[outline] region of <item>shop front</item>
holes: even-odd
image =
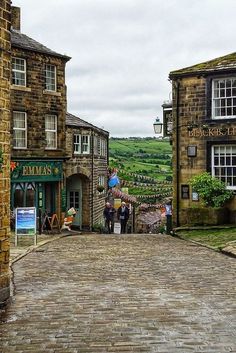
[[[56,213],[60,218],[61,206],[61,196],[63,172],[62,161],[48,161],[36,160],[32,161],[20,160],[15,161],[11,161],[11,209],[13,210],[18,207],[36,207],[38,213],[40,209],[42,213],[54,214]]]

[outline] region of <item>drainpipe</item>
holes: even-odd
[[[92,205],[91,210],[91,220],[90,231],[92,230],[94,219],[94,132],[95,131],[91,130],[91,136],[92,138],[91,145],[92,159],[91,174],[92,191],[91,196]]]
[[[179,176],[180,172],[179,167],[180,169],[179,162],[179,95],[180,83],[181,82],[177,81],[176,90],[176,123],[175,127],[176,131],[176,222],[177,228],[179,225],[179,202],[180,198],[179,183]]]

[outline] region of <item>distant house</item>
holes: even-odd
[[[173,102],[172,107],[172,115],[170,125],[172,129],[173,145],[173,183],[174,189],[173,202],[174,210],[173,217],[176,225],[183,225],[192,222],[190,216],[195,214],[194,222],[202,222],[202,218],[197,216],[197,209],[199,205],[199,197],[191,187],[189,179],[205,171],[224,182],[227,188],[231,190],[236,190],[236,52],[222,57],[179,70],[170,72],[169,76],[172,81]],[[236,196],[227,205],[229,212],[229,222],[236,222]],[[211,222],[210,218],[206,221]]]
[[[67,207],[73,207],[77,210],[77,214],[73,223],[73,225],[82,229],[92,229],[94,225],[102,221],[107,189],[108,151],[109,133],[71,114],[67,113],[66,118],[66,152],[68,159],[65,165],[65,170],[67,201]]]

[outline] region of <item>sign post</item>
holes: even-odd
[[[20,208],[16,208],[16,213],[15,234],[15,245],[17,246],[18,239],[18,235],[34,235],[34,245],[37,245],[36,223],[36,218],[37,220],[36,213],[36,208],[34,207],[22,207]]]

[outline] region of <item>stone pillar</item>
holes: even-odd
[[[9,239],[10,233],[10,71],[11,55],[10,51],[11,49],[10,36],[11,14],[11,0],[4,0],[0,2],[0,82],[0,305],[4,304],[10,296],[10,283],[9,260],[10,243]]]

